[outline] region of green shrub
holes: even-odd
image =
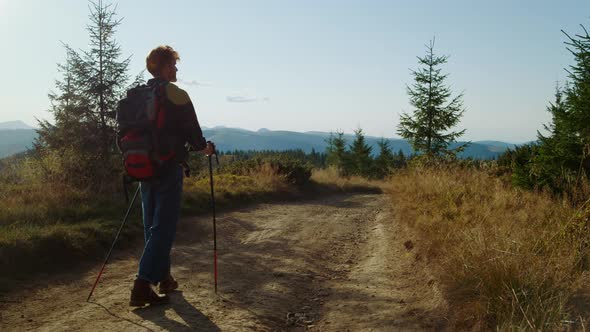
[[[312,165],[306,162],[287,157],[275,156],[270,157],[257,157],[250,159],[232,162],[223,166],[220,171],[222,173],[227,173],[237,175],[252,175],[265,167],[270,167],[278,175],[284,177],[288,184],[301,185],[308,183],[311,176]]]

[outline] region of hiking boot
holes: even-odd
[[[158,292],[161,294],[167,294],[177,289],[178,287],[178,282],[169,274],[166,278],[159,283],[159,288]]]
[[[153,291],[149,282],[140,279],[136,279],[132,290],[129,305],[137,307],[145,306],[147,304],[151,305],[164,304],[169,302],[168,296],[160,296]]]

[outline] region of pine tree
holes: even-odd
[[[348,169],[350,174],[363,176],[367,177],[370,175],[373,161],[371,154],[372,148],[366,143],[364,134],[361,128],[359,128],[354,131],[355,137],[352,143],[349,148],[350,152],[350,159]]]
[[[565,90],[566,102],[571,117],[573,128],[578,134],[586,149],[586,157],[588,154],[588,148],[590,145],[590,36],[586,28],[582,25],[583,34],[577,34],[573,37],[564,32],[569,40],[566,44],[567,48],[574,57],[575,64],[571,65],[568,70],[570,83]]]
[[[567,69],[569,81],[564,89],[556,88],[555,102],[550,104],[548,110],[552,115],[551,124],[543,126],[549,134],[545,135],[538,133],[539,144],[531,160],[530,175],[534,186],[551,188],[555,193],[570,192],[573,187],[578,185],[580,179],[590,176],[590,36],[585,27],[581,25],[583,32],[572,37],[563,31],[567,38],[566,44],[567,48],[574,57],[574,64]]]
[[[552,119],[550,125],[543,125],[549,135],[544,135],[538,132],[538,150],[532,161],[532,167],[531,171],[537,180],[536,185],[543,187],[547,186],[557,192],[561,192],[571,184],[577,180],[581,157],[583,152],[583,145],[573,129],[572,119],[565,102],[563,98],[563,90],[558,86],[556,86],[555,101],[548,106],[547,110],[551,113]]]
[[[406,157],[403,152],[400,148],[397,154],[396,153],[393,159],[393,167],[396,168],[402,168],[406,166],[406,161],[407,163]]]
[[[375,170],[376,176],[381,177],[385,176],[389,174],[390,170],[394,165],[394,156],[391,150],[388,140],[382,138],[378,143],[379,151],[379,155],[375,161]]]
[[[528,189],[533,189],[538,183],[538,178],[533,170],[534,166],[533,161],[539,153],[539,145],[535,144],[527,144],[525,145],[517,146],[513,152],[510,152],[511,156],[512,172],[511,178],[513,185]]]
[[[62,75],[61,80],[56,81],[56,92],[50,93],[51,111],[54,116],[54,123],[40,121],[39,137],[36,142],[37,150],[62,158],[61,164],[66,168],[62,170],[70,178],[76,178],[86,185],[95,184],[100,186],[92,190],[100,191],[106,188],[110,179],[114,180],[114,171],[119,165],[115,152],[115,125],[113,117],[117,102],[122,96],[128,85],[128,68],[130,57],[120,61],[121,50],[114,37],[117,27],[122,21],[116,17],[115,7],[105,4],[100,0],[90,4],[90,23],[87,27],[90,39],[89,50],[78,52],[66,44],[66,62],[57,66]],[[135,83],[141,79],[141,74],[136,77]]]
[[[397,133],[409,141],[416,152],[424,153],[429,158],[444,155],[453,155],[463,150],[466,146],[464,145],[450,151],[449,146],[459,137],[464,134],[465,130],[451,131],[459,122],[464,111],[461,94],[451,99],[451,89],[443,83],[449,74],[442,74],[439,67],[447,62],[449,56],[435,56],[434,51],[434,40],[427,46],[427,54],[423,57],[418,57],[419,63],[422,67],[412,73],[415,82],[411,87],[407,85],[407,92],[410,98],[410,103],[415,109],[412,116],[406,113],[401,115]]]
[[[129,78],[127,74],[130,58],[119,60],[121,56],[121,48],[115,39],[116,28],[120,25],[121,19],[116,18],[116,8],[111,4],[105,5],[102,0],[92,2],[90,18],[91,22],[87,27],[90,38],[90,49],[83,52],[83,61],[77,69],[78,84],[83,94],[90,102],[89,109],[96,117],[100,130],[100,152],[103,158],[108,159],[107,155],[114,150],[114,131],[115,125],[113,115],[118,101],[122,96],[127,87]]]
[[[310,153],[308,158],[314,167],[322,167],[326,166],[324,164],[322,153],[316,151],[315,148],[312,147],[312,149]]]
[[[578,138],[577,143],[582,146],[582,150],[578,157],[580,161],[580,169],[584,173],[578,175],[590,176],[590,35],[585,27],[581,25],[583,33],[577,34],[573,37],[562,31],[567,36],[568,40],[566,43],[568,49],[574,57],[574,63],[567,71],[569,74],[569,83],[565,90],[565,101],[569,127],[572,135]]]
[[[341,175],[347,175],[348,153],[346,150],[346,140],[343,132],[336,132],[336,135],[330,132],[330,137],[326,141],[327,145],[326,150],[326,163],[336,167]]]
[[[66,52],[66,61],[62,64],[58,64],[58,70],[62,75],[62,80],[56,80],[55,84],[57,91],[50,92],[48,96],[51,103],[51,107],[49,111],[53,113],[54,121],[54,125],[46,120],[39,120],[38,138],[36,140],[35,144],[38,149],[46,148],[58,151],[62,151],[67,148],[75,148],[79,149],[85,145],[86,135],[84,134],[89,120],[84,117],[88,108],[88,101],[81,96],[76,84],[74,74],[72,68],[75,62],[79,60],[78,54],[68,46],[64,45]]]

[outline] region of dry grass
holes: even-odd
[[[93,199],[89,193],[58,184],[49,184],[30,183],[26,184],[4,184],[0,190],[0,225],[5,225],[20,222],[39,224],[43,224],[50,223],[57,220],[62,221],[76,221],[82,219],[100,215],[100,209],[104,200]]]
[[[447,168],[443,169],[412,169],[396,174],[390,181],[389,192],[400,219],[419,232],[418,247],[436,271],[450,306],[451,324],[455,329],[544,330],[557,330],[582,327],[571,322],[577,320],[579,310],[588,313],[587,308],[572,307],[572,298],[587,286],[589,218],[590,212],[585,207],[576,211],[565,203],[557,201],[545,194],[517,190],[482,171],[470,169]]]
[[[126,208],[126,203],[121,192],[111,197],[97,197],[88,191],[78,190],[59,183],[50,184],[21,176],[15,181],[5,181],[0,188],[0,265],[4,267],[0,273],[0,294],[10,285],[13,279],[35,275],[39,271],[48,272],[66,267],[74,267],[84,260],[102,258],[105,250],[110,244]],[[270,197],[281,197],[297,189],[285,182],[284,177],[268,166],[263,165],[259,170],[243,176],[220,174],[214,177],[217,203],[220,207],[257,201]],[[183,214],[188,215],[209,212],[211,207],[209,177],[185,178]],[[122,248],[142,239],[140,205],[137,201],[135,207],[118,246]],[[47,252],[51,253],[51,260],[46,257]]]
[[[33,276],[39,271],[48,272],[77,266],[81,261],[102,258],[120,222],[126,207],[122,192],[109,197],[98,197],[88,190],[77,190],[58,181],[51,183],[44,181],[38,172],[25,168],[15,168],[15,172],[2,174],[0,190],[0,266],[4,267],[0,273],[0,293],[11,284],[14,278]],[[216,205],[220,208],[236,208],[249,203],[311,197],[318,194],[357,190],[377,190],[374,183],[360,178],[342,179],[330,170],[316,172],[311,184],[301,187],[292,184],[275,168],[268,163],[264,163],[253,169],[246,169],[239,175],[224,173],[214,175]],[[183,216],[211,212],[209,173],[185,179],[183,195]],[[134,239],[141,240],[141,213],[137,202],[131,218],[124,230],[119,248],[134,244]],[[51,252],[52,260],[46,258],[46,252]]]
[[[326,188],[332,191],[349,192],[375,192],[377,193],[382,192],[384,182],[380,181],[372,180],[358,176],[342,177],[339,174],[336,168],[331,167],[324,169],[314,169],[312,172],[311,180],[317,184]]]

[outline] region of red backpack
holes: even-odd
[[[119,101],[116,113],[117,129],[117,143],[124,160],[124,166],[128,176],[139,181],[147,181],[157,177],[162,166],[175,157],[175,153],[171,151],[164,155],[159,154],[166,118],[166,113],[163,107],[166,96],[165,91],[166,84],[157,83],[149,85],[140,85],[127,91],[127,97]]]

